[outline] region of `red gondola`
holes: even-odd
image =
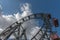
[[[59,40],[59,36],[55,33],[51,33],[51,35],[50,36],[52,40]]]
[[[54,18],[53,19],[53,23],[55,27],[58,27],[59,26],[58,21],[58,19]]]

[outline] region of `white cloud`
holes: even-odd
[[[17,20],[21,19],[21,14],[18,12],[19,13],[15,14],[14,15]]]
[[[30,10],[29,5],[30,4],[26,3],[22,5],[21,8],[22,13],[20,14],[18,11],[16,14],[10,15],[2,15],[2,11],[1,10],[2,10],[2,6],[0,5],[0,28],[4,28],[3,29],[10,25],[14,22],[22,18],[23,17],[27,16],[28,15],[32,14]]]
[[[32,13],[30,8],[30,4],[26,3],[22,5],[21,9],[22,13],[22,17],[24,17],[28,15],[31,15]]]
[[[0,28],[0,33],[4,30]]]
[[[23,17],[27,16],[32,14],[30,7],[30,4],[26,3],[22,5],[21,8],[22,13],[20,14],[18,11],[16,14],[10,15],[1,15],[0,18],[0,31],[1,31],[16,21],[17,21]],[[35,24],[37,23],[33,20],[30,20],[30,21],[23,24],[23,27],[28,29],[27,30],[27,32],[26,30],[28,38],[30,38],[35,35],[32,35],[37,32],[39,29],[40,28],[36,26],[38,25],[33,25],[31,24]],[[1,11],[0,10],[0,12],[1,12]],[[33,29],[32,30],[32,28],[33,28]]]

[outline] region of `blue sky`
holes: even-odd
[[[52,17],[58,18],[59,21],[60,19],[60,0],[0,0],[0,3],[3,7],[3,11],[4,13],[2,14],[11,14],[19,12],[17,11],[21,12],[20,9],[20,4],[26,3],[30,3],[31,5],[31,9],[33,13],[40,13],[41,12],[45,13],[49,13],[53,16]],[[60,35],[60,27],[58,27],[57,30],[58,35]],[[59,22],[60,24],[60,21]],[[59,24],[59,26],[60,26],[60,25]]]

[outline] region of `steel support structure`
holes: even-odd
[[[41,28],[36,34],[36,35],[31,38],[31,40],[35,39],[36,40],[44,40],[44,38],[48,37],[47,38],[47,40],[50,40],[50,38],[47,33],[50,33],[52,31],[51,27],[52,27],[50,23],[50,19],[47,18],[47,15],[49,14],[37,13],[39,14],[34,14],[27,16],[23,18],[18,21],[17,21],[8,27],[0,34],[0,38],[3,40],[7,40],[12,34],[14,35],[16,40],[22,40],[23,40],[23,39],[21,39],[23,35],[24,37],[24,39],[25,40],[27,40],[27,35],[26,37],[27,33],[26,35],[26,29],[23,28],[21,24],[23,24],[23,23],[32,19],[39,19],[43,20],[44,24]],[[41,37],[38,39],[35,37],[39,34]],[[43,34],[43,32],[42,28],[43,29],[44,27],[45,30]],[[42,32],[42,35],[38,33],[41,32]],[[21,28],[23,31],[21,33]],[[16,33],[16,31],[17,31],[17,32]],[[47,37],[45,37],[45,36],[46,36]]]

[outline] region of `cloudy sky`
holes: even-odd
[[[0,9],[3,9],[1,10],[0,11],[1,11],[0,14],[0,30],[1,30],[6,26],[8,26],[17,20],[18,20],[23,17],[29,15],[33,13],[40,13],[41,12],[46,13],[50,13],[52,16],[53,17],[59,18],[57,19],[60,20],[59,16],[60,18],[60,0],[0,0]],[[56,30],[58,34],[59,36],[60,34],[60,30],[59,32],[60,28],[59,26]],[[60,21],[59,22],[60,24]],[[55,31],[55,28],[54,29]]]

